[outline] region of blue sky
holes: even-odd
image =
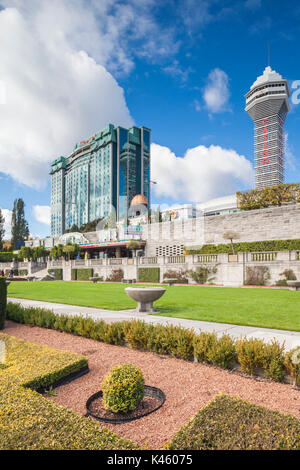
[[[267,45],[270,41],[271,66],[291,83],[300,79],[298,52],[300,33],[300,3],[295,0],[284,4],[276,0],[240,0],[236,1],[168,0],[161,2],[151,0],[103,1],[30,0],[32,2],[0,0],[0,53],[4,64],[0,74],[0,206],[8,216],[15,198],[23,197],[31,234],[48,235],[50,188],[47,173],[50,160],[72,151],[75,143],[99,130],[108,122],[118,125],[144,125],[152,129],[153,155],[153,179],[157,180],[152,202],[171,204],[205,200],[251,187],[253,158],[253,124],[244,110],[244,95],[267,65]],[[300,169],[298,155],[299,141],[300,105],[293,104],[286,122],[287,145],[286,181],[300,182]]]

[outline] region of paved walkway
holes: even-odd
[[[107,322],[130,320],[138,318],[143,320],[148,323],[157,324],[167,324],[180,325],[188,328],[192,328],[196,331],[210,332],[214,331],[219,335],[225,333],[237,338],[242,336],[259,338],[266,341],[270,341],[275,338],[281,343],[285,342],[285,349],[289,350],[300,346],[300,332],[253,327],[211,322],[201,321],[143,314],[136,314],[135,310],[126,310],[116,311],[93,308],[62,304],[23,299],[8,298],[8,301],[21,304],[24,307],[38,307],[52,310],[56,314],[61,314],[73,316],[78,315],[85,315],[97,320],[101,319]]]

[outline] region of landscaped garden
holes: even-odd
[[[0,338],[1,353],[5,350],[5,357],[0,355],[0,449],[86,449],[113,450],[161,449],[174,450],[235,449],[300,449],[299,388],[300,377],[299,348],[286,353],[281,345],[275,341],[270,344],[255,338],[241,338],[236,340],[225,334],[219,337],[214,333],[197,332],[178,326],[148,324],[139,320],[108,323],[90,318],[55,314],[50,310],[30,307],[26,308],[14,303],[6,303],[6,281],[0,277]]]
[[[58,380],[87,366],[87,360],[82,356],[74,353],[58,351],[45,346],[35,345],[2,333],[0,333],[0,340],[6,344],[6,365],[0,369],[0,450],[74,449],[134,449],[138,447],[126,440],[120,439],[115,435],[104,429],[100,429],[97,424],[67,409],[47,400],[33,390],[49,387]]]
[[[166,286],[167,293],[155,304],[160,311],[159,315],[197,320],[288,330],[300,331],[300,292],[281,289],[247,288],[213,287],[191,286]],[[60,282],[53,281],[36,283],[22,282],[12,282],[8,288],[8,296],[12,297],[99,308],[114,310],[131,309],[136,307],[136,303],[125,294],[125,285],[117,283],[106,283],[94,284],[83,282]]]

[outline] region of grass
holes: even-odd
[[[162,311],[158,315],[196,320],[287,330],[300,331],[300,292],[283,289],[242,288],[219,287],[185,286],[166,287],[167,293],[154,305]],[[96,284],[81,282],[59,282],[51,281],[38,283],[16,282],[11,283],[8,288],[8,296],[12,297],[98,308],[114,310],[131,309],[137,305],[125,294],[125,285],[116,283],[106,283]]]
[[[246,402],[238,398],[224,395],[219,395],[207,406],[198,412],[196,416],[176,434],[167,447],[171,450],[282,450],[300,449],[300,422],[298,418]]]
[[[39,450],[53,449],[57,450],[94,449],[133,449],[137,447],[126,439],[121,439],[107,429],[100,428],[98,424],[46,399],[32,389],[37,389],[41,386],[50,385],[60,378],[86,365],[87,361],[83,356],[70,352],[60,351],[44,346],[40,346],[0,333],[0,341],[4,341],[6,346],[6,359],[9,367],[0,370],[0,450]]]

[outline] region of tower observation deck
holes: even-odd
[[[251,87],[249,92],[245,95],[246,99],[246,110],[254,122],[254,144],[255,166],[255,188],[260,189],[265,187],[284,183],[284,123],[290,108],[288,100],[290,93],[288,83],[283,77],[268,66],[264,71],[263,75],[258,77]]]

